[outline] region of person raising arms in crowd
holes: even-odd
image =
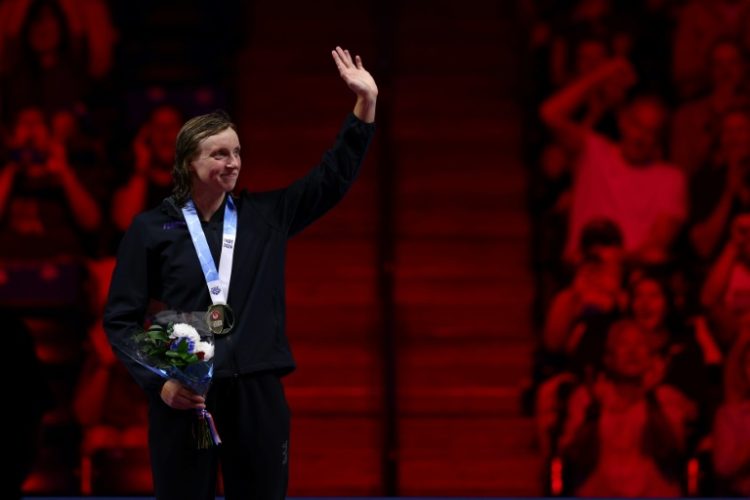
[[[634,70],[626,59],[616,58],[601,65],[594,71],[564,88],[542,103],[540,110],[541,118],[564,146],[577,156],[573,164],[573,194],[565,259],[575,262],[580,232],[587,222],[597,217],[608,217],[622,229],[625,252],[629,260],[639,263],[660,264],[668,259],[671,245],[678,234],[687,212],[685,177],[679,169],[663,161],[661,142],[667,119],[666,109],[657,98],[643,95],[632,98],[618,110],[618,127],[621,138],[616,142],[591,131],[573,119],[573,115],[589,94],[614,79],[626,87],[635,82]]]

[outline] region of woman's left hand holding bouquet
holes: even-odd
[[[178,381],[174,379],[168,379],[162,387],[160,394],[162,401],[172,408],[180,410],[191,409],[205,409],[205,398],[197,394],[186,387]]]

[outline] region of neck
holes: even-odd
[[[209,221],[211,218],[221,206],[227,193],[222,192],[218,193],[214,192],[202,192],[197,190],[193,190],[192,195],[192,199],[199,215],[203,221]]]

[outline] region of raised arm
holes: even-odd
[[[630,86],[635,82],[635,73],[631,65],[626,59],[616,58],[604,63],[595,70],[564,88],[543,102],[540,108],[540,116],[542,120],[558,137],[561,142],[567,149],[576,152],[581,149],[587,128],[574,120],[573,115],[589,96],[594,91],[613,78],[620,79],[623,85]]]
[[[712,264],[702,290],[701,295],[701,301],[703,306],[710,309],[714,308],[720,305],[725,293],[733,267],[739,256],[740,247],[743,238],[750,237],[743,235],[743,228],[750,228],[750,216],[738,216],[732,224],[732,232],[729,240],[716,261]]]
[[[375,120],[375,113],[378,90],[377,86],[373,78],[368,71],[364,68],[361,57],[357,55],[352,59],[349,51],[337,46],[331,53],[338,69],[341,77],[356,95],[357,99],[353,112],[356,117],[366,123],[373,123]]]
[[[333,57],[342,78],[358,97],[352,114],[347,117],[332,147],[323,156],[319,164],[304,177],[291,185],[285,192],[283,198],[282,219],[289,235],[294,235],[320,217],[342,199],[356,178],[375,130],[375,106],[377,95],[377,87],[372,77],[364,68],[360,57],[351,58],[349,52],[337,47],[333,53]]]

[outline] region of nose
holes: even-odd
[[[241,161],[239,155],[233,154],[231,155],[230,155],[226,164],[226,168],[236,169],[240,167],[241,163]]]

